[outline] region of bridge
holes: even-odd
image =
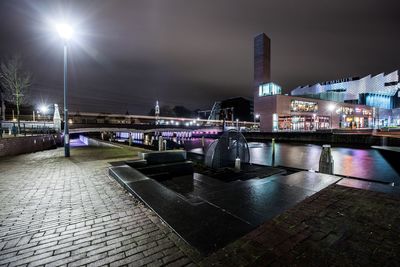
[[[228,129],[239,127],[242,129],[258,129],[260,123],[241,121],[225,121],[225,126],[223,120],[214,120],[195,118],[185,118],[175,117],[135,115],[113,114],[78,112],[70,112],[68,121],[71,134],[88,133],[120,133],[124,132],[137,133],[141,135],[154,133],[168,136],[172,134],[188,136],[208,136],[217,135],[223,131],[223,126]],[[54,125],[53,121],[46,120],[42,121],[33,121],[25,120],[21,122],[21,127],[28,129],[54,129]],[[12,125],[16,125],[16,120],[12,121],[3,121],[2,124],[3,129],[11,129]]]

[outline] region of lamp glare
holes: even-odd
[[[72,35],[73,35],[73,31],[72,27],[71,27],[67,24],[58,24],[57,26],[57,30],[59,35],[62,39],[67,40],[71,39]]]

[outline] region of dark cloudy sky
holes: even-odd
[[[116,112],[147,113],[157,99],[163,104],[186,106],[190,108],[210,108],[215,100],[236,96],[251,97],[253,72],[253,37],[263,31],[272,39],[272,79],[279,84],[288,92],[296,86],[351,76],[359,76],[400,69],[400,0],[291,0],[212,0],[70,1],[0,0],[0,58],[3,59],[16,53],[22,53],[27,67],[35,76],[32,92],[32,102],[62,102],[62,43],[57,37],[52,24],[63,19],[75,25],[77,33],[70,50],[70,110]]]

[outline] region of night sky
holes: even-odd
[[[209,109],[215,100],[238,96],[252,97],[253,75],[253,37],[263,31],[271,38],[272,80],[282,86],[287,93],[296,86],[341,78],[395,71],[400,65],[400,0],[394,0],[301,0],[286,1],[280,0],[204,0],[80,1],[40,1],[0,0],[0,56],[2,60],[16,53],[22,54],[26,68],[34,74],[31,101],[36,105],[42,102],[62,104],[62,43],[54,30],[54,24],[58,21],[68,21],[76,27],[76,37],[70,46],[70,111],[128,112],[132,114],[147,114],[157,99],[164,105],[183,105],[191,109]]]

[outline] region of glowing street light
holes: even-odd
[[[42,105],[39,107],[39,111],[43,114],[45,114],[43,115],[47,114],[48,110],[48,107],[46,105]]]
[[[70,155],[69,133],[68,124],[68,107],[67,94],[68,90],[67,85],[67,47],[68,41],[72,38],[73,34],[73,28],[67,24],[63,23],[55,26],[60,37],[64,42],[64,153],[65,157],[69,157]]]
[[[69,24],[61,23],[63,24],[58,24],[56,25],[57,31],[60,37],[64,40],[68,40],[72,38],[73,32],[73,28],[68,25]]]
[[[330,126],[331,130],[333,129],[332,114],[334,110],[336,107],[336,105],[335,104],[331,104],[328,106],[328,110],[330,111]]]

